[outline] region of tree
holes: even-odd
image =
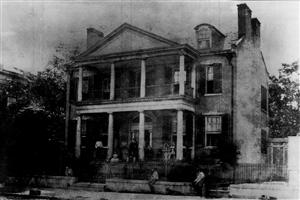
[[[299,110],[300,102],[299,76],[299,71],[298,61],[291,64],[282,64],[282,68],[279,71],[279,76],[270,76],[269,95],[269,112],[270,120],[269,118],[270,136],[273,137],[284,137],[296,135],[300,130],[300,114]]]
[[[56,49],[56,53],[50,61],[46,69],[40,72],[37,75],[27,74],[29,82],[19,82],[13,80],[4,85],[0,89],[4,95],[0,97],[9,95],[15,97],[16,101],[4,109],[0,109],[0,152],[4,152],[8,164],[9,172],[15,175],[30,175],[39,173],[54,174],[61,174],[63,171],[62,157],[65,152],[64,145],[64,135],[66,88],[66,74],[67,66],[74,60],[74,55],[79,53],[79,47],[72,48],[66,45],[60,44]]]

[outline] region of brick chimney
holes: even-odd
[[[260,48],[260,23],[258,19],[257,18],[253,18],[251,19],[252,31],[252,36],[253,42],[255,47]]]
[[[251,14],[252,12],[245,2],[244,4],[241,4],[237,5],[238,9],[238,36],[239,38],[245,35],[246,39],[251,39],[252,33],[251,18]]]
[[[100,31],[93,28],[87,28],[87,48],[91,47],[92,46],[99,41],[103,39],[104,35],[103,32]]]

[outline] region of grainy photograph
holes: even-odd
[[[0,0],[0,200],[31,199],[74,200],[139,200],[258,199],[263,200],[286,199],[300,199],[300,125],[299,20],[300,3],[296,1],[229,1],[221,0],[209,1],[191,0],[187,1],[171,0],[97,0]]]

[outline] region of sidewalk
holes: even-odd
[[[152,194],[130,193],[105,192],[97,192],[89,191],[75,190],[59,189],[47,188],[42,190],[42,196],[54,197],[57,198],[62,199],[83,200],[184,200],[198,200],[205,199],[207,198],[196,196],[182,196],[166,195]],[[216,200],[220,200],[224,199],[228,200],[231,198],[216,198]],[[29,194],[29,190],[25,192],[21,194]],[[214,199],[210,198],[208,199],[212,200]],[[235,198],[234,200],[239,200]],[[1,200],[1,195],[0,198]]]

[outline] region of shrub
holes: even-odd
[[[184,163],[183,163],[177,162],[179,163],[173,163],[175,164],[171,165],[171,168],[167,176],[167,179],[170,181],[186,182],[190,182],[195,178],[196,170],[194,166],[190,164]]]

